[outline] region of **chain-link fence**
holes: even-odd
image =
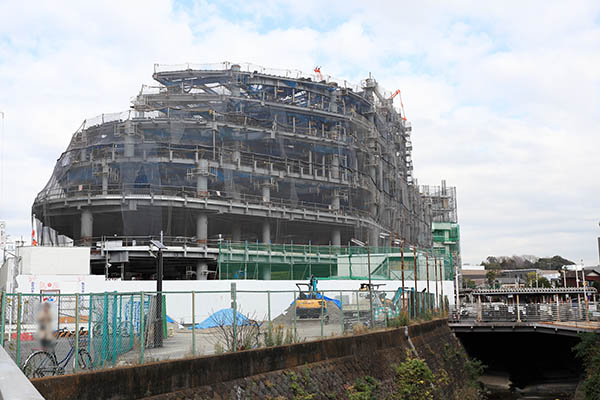
[[[394,291],[380,290],[380,285],[363,284],[360,290],[319,291],[309,285],[298,285],[297,291],[258,291],[238,290],[233,282],[229,291],[176,292],[164,292],[159,296],[154,292],[74,294],[49,293],[37,294],[21,294],[1,293],[0,343],[29,377],[53,375],[204,354],[210,354],[313,340],[331,336],[361,333],[373,328],[395,327],[407,324],[412,320],[428,319],[448,312],[447,297],[409,288]]]

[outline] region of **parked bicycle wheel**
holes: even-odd
[[[31,354],[26,360],[23,367],[23,371],[28,378],[38,378],[47,376],[51,376],[56,374],[57,367],[56,362],[53,356],[49,353],[45,351],[38,351]]]
[[[129,322],[127,321],[122,321],[118,327],[120,335],[123,337],[129,337],[130,335],[131,327]]]
[[[78,363],[78,369],[81,370],[91,370],[93,366],[91,357],[87,350],[79,349],[78,355],[74,361],[74,367],[76,362]]]

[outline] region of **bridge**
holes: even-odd
[[[454,333],[485,332],[533,332],[548,333],[573,336],[583,332],[600,332],[600,310],[597,299],[597,289],[588,287],[568,287],[564,288],[517,288],[495,289],[478,289],[466,294],[454,309],[449,324]]]

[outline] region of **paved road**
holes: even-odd
[[[67,338],[61,338],[56,340],[55,352],[60,365],[64,367],[67,372],[72,372],[74,357],[69,360],[65,360],[69,352],[74,341],[70,340]],[[27,357],[35,351],[42,348],[38,340],[22,340],[20,346],[20,362],[21,366],[26,362]],[[16,361],[17,347],[17,341],[10,341],[5,343],[4,348],[11,356]]]

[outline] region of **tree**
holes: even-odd
[[[488,269],[500,269],[504,270],[525,269],[533,268],[547,270],[558,270],[565,265],[574,265],[574,262],[557,255],[550,258],[541,258],[531,255],[514,256],[489,256],[481,263]]]
[[[438,380],[424,360],[415,357],[409,356],[406,360],[394,366],[396,376],[395,383],[395,393],[391,396],[395,400],[434,400],[435,386]]]
[[[526,286],[531,287],[550,288],[551,284],[549,280],[545,277],[540,275],[536,272],[529,272],[526,276]]]
[[[465,278],[463,281],[463,288],[467,288],[474,289],[477,287],[476,283],[472,280],[468,278]]]
[[[260,346],[260,325],[250,316],[243,315],[239,312],[235,315],[238,315],[234,324],[233,311],[229,313],[215,313],[210,317],[212,322],[215,327],[212,337],[216,349],[227,352],[231,352],[235,350],[245,350],[258,347]]]
[[[585,396],[585,400],[592,400],[600,398],[600,335],[593,333],[584,333],[579,335],[581,341],[572,349],[576,352],[576,357],[580,358],[583,362],[585,368],[586,374],[583,384],[583,391]]]
[[[559,270],[562,266],[567,265],[574,265],[574,262],[557,255],[550,258],[540,258],[537,263],[534,264],[535,268],[547,270]]]
[[[484,260],[481,264],[487,269],[501,269],[500,261],[495,257],[493,256],[488,256],[485,261]]]
[[[495,283],[496,279],[499,274],[499,271],[495,270],[490,270],[486,272],[486,276],[488,287],[492,288],[495,287]]]

